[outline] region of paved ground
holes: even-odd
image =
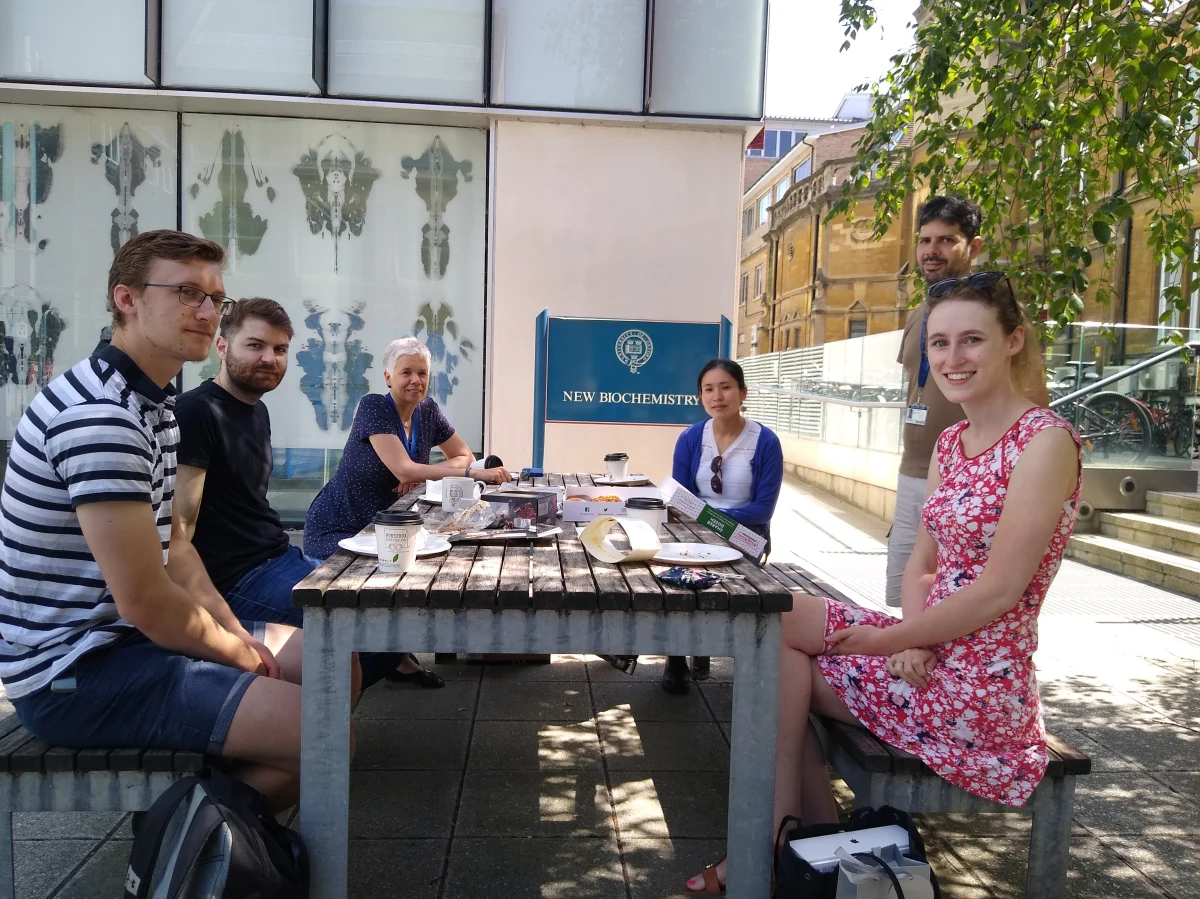
[[[631,678],[590,657],[556,657],[550,666],[439,665],[449,685],[437,692],[381,684],[366,695],[358,711],[359,752],[351,784],[352,894],[356,899],[489,897],[555,899],[571,897],[659,897],[677,893],[686,877],[720,855],[724,830],[732,670],[728,662],[714,660],[714,678],[680,699],[658,689],[662,660],[645,660]],[[1076,897],[1200,897],[1200,691],[1200,606],[1194,601],[1067,561],[1042,614],[1042,647],[1037,656],[1049,727],[1093,756],[1095,773],[1079,782],[1069,895]],[[19,898],[119,896],[131,839],[126,815],[17,815]],[[787,485],[775,526],[776,558],[802,562],[863,602],[881,604],[886,526],[848,507],[795,485]],[[921,822],[949,898],[1020,896],[1029,821],[1018,814],[963,820],[944,815]]]

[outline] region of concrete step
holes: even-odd
[[[1194,524],[1149,514],[1135,513],[1103,512],[1099,514],[1099,534],[1142,547],[1159,550],[1200,561],[1200,524]]]
[[[1146,491],[1146,513],[1176,521],[1200,524],[1200,494],[1194,493],[1180,493],[1153,491]]]
[[[1135,545],[1101,534],[1078,534],[1071,537],[1066,553],[1069,558],[1200,599],[1200,561],[1176,555],[1160,550]]]

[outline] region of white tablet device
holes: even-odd
[[[820,872],[833,871],[839,863],[835,852],[840,848],[851,854],[871,851],[895,844],[903,855],[909,851],[909,837],[905,828],[895,825],[884,826],[790,841],[791,848],[802,858]]]

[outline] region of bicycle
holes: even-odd
[[[1154,440],[1154,428],[1149,410],[1145,404],[1119,393],[1108,391],[1097,393],[1058,407],[1055,411],[1072,422],[1081,440],[1084,462],[1119,458],[1123,461],[1141,461],[1151,452]],[[1051,395],[1066,396],[1070,390],[1050,387]]]

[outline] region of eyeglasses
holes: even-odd
[[[158,284],[148,283],[145,287],[155,287],[178,291],[178,301],[188,307],[197,308],[201,307],[206,299],[211,299],[215,310],[219,316],[223,316],[231,312],[235,300],[227,296],[220,294],[210,294],[196,287],[181,285]]]
[[[928,298],[935,299],[945,297],[963,287],[982,291],[994,296],[995,287],[1002,281],[1006,284],[1010,298],[1015,305],[1015,293],[1012,288],[1011,282],[1005,272],[993,270],[978,272],[964,278],[952,278],[939,281],[930,286],[928,290]]]
[[[711,462],[710,469],[713,474],[710,484],[712,491],[716,494],[721,494],[723,489],[723,483],[721,471],[722,469],[722,456],[718,455]]]

